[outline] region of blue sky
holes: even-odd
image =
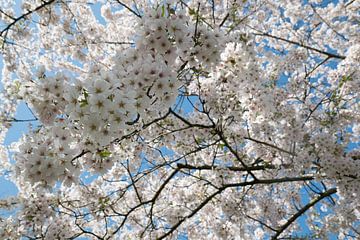
[[[14,123],[6,137],[5,142],[6,146],[13,142],[19,139],[23,133],[24,132],[26,131],[26,123]],[[15,185],[11,182],[7,180],[2,176],[0,176],[0,198],[4,198],[12,195],[16,195],[17,191],[17,189]],[[16,114],[18,118],[26,119],[27,115],[26,111],[20,107],[19,108],[17,114]],[[4,68],[3,67],[3,60],[1,54],[0,56],[0,69]],[[0,82],[0,88],[2,91],[3,87],[2,84]],[[0,78],[2,77],[1,74],[1,70],[0,73]]]

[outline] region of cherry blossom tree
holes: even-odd
[[[30,123],[27,133],[9,146],[2,144],[0,148],[1,170],[19,188],[18,196],[0,199],[0,207],[13,213],[2,215],[0,223],[0,239],[301,239],[327,239],[334,235],[339,239],[360,239],[360,233],[360,70],[360,2],[355,0],[321,1],[252,0],[196,1],[172,0],[155,1],[135,0],[75,0],[23,0],[20,7],[10,0],[2,0],[0,7],[0,44],[3,60],[0,114],[0,139],[2,143],[14,122]],[[33,119],[16,119],[15,113],[19,103],[25,103],[33,115]]]

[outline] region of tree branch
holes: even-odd
[[[345,56],[333,54],[328,52],[311,47],[306,45],[302,43],[297,42],[280,37],[272,35],[267,33],[261,32],[255,29],[253,30],[257,31],[261,33],[256,33],[253,35],[258,36],[269,37],[274,39],[282,41],[299,46],[300,47],[313,51],[321,54],[326,55],[331,58],[343,59],[347,58]]]
[[[116,0],[117,2],[128,10],[132,13],[139,18],[143,18],[142,17],[139,13],[137,13],[132,9],[125,4],[118,0]]]
[[[5,41],[8,33],[8,32],[12,26],[16,24],[19,21],[26,18],[29,14],[30,15],[35,12],[45,7],[46,6],[51,4],[57,0],[50,0],[48,1],[43,1],[43,4],[39,5],[39,6],[32,10],[30,10],[26,13],[25,13],[20,16],[16,18],[13,18],[13,21],[8,25],[0,32],[0,36],[3,36],[3,37]],[[4,43],[3,46],[4,48]],[[4,36],[3,35],[4,33]]]
[[[299,177],[289,177],[274,179],[269,179],[255,180],[248,182],[235,183],[231,184],[226,184],[219,188],[219,189],[209,196],[189,214],[186,216],[182,218],[174,225],[170,228],[170,230],[163,235],[158,238],[158,240],[164,239],[165,238],[174,232],[185,220],[190,218],[192,217],[211,201],[214,197],[221,193],[228,188],[235,187],[241,187],[258,184],[263,184],[268,185],[266,184],[282,183],[286,182],[303,181],[307,181],[312,180],[315,178],[311,176],[301,176]]]
[[[288,219],[286,223],[279,228],[276,232],[276,233],[271,239],[273,240],[278,239],[278,238],[292,223],[309,209],[315,205],[317,203],[323,199],[330,196],[335,193],[337,192],[336,188],[332,188],[321,194],[306,205],[302,208],[295,214],[290,218]]]
[[[195,166],[188,164],[177,163],[177,168],[182,169],[201,170],[215,170],[224,168],[231,171],[246,171],[250,170],[253,171],[271,169],[275,169],[275,166],[271,165],[263,166],[265,165],[259,166],[250,166],[246,168],[242,167],[231,167],[233,166],[227,167],[215,166],[207,165]]]

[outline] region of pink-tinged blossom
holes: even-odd
[[[340,239],[359,239],[360,197],[359,106],[360,80],[359,5],[357,1],[209,1],[144,1],[99,1],[95,5],[90,1],[26,1],[19,6],[7,0],[0,3],[1,45],[3,61],[0,115],[0,171],[16,185],[19,191],[16,196],[0,199],[0,208],[12,213],[0,220],[0,239],[75,239],[79,238],[110,239],[177,239],[185,236],[189,239],[274,239],[300,237],[326,239],[333,233]],[[30,123],[27,133],[9,146],[4,144],[13,130],[12,126],[21,122]],[[32,118],[20,119],[16,113],[19,103],[28,108]],[[304,216],[310,232],[303,232],[299,216]]]

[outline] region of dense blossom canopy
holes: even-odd
[[[0,199],[0,206],[4,210],[0,221],[0,239],[201,239],[294,239],[298,238],[325,239],[335,236],[340,239],[360,239],[360,231],[360,2],[355,0],[323,1],[252,0],[196,1],[172,0],[155,1],[105,0],[99,1],[27,0],[22,1],[2,0],[0,4],[0,44],[3,60],[0,114],[0,166],[3,174],[16,184],[19,191],[17,196]],[[27,133],[9,146],[3,143],[14,122],[31,123]],[[15,114],[18,104],[26,104],[34,119],[16,119]]]

